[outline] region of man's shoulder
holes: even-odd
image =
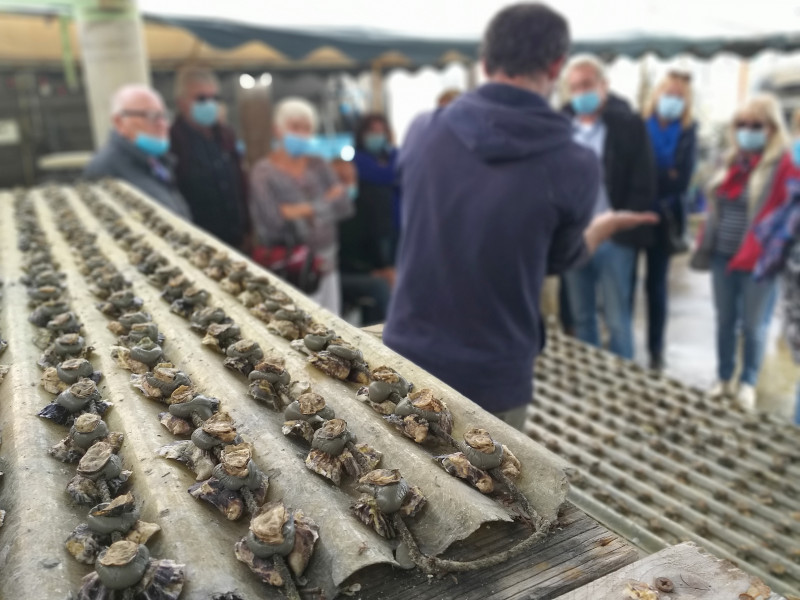
[[[118,175],[119,160],[125,160],[123,156],[113,151],[107,143],[97,151],[91,159],[85,168],[84,174],[88,177],[101,177]]]

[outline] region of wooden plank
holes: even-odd
[[[638,552],[623,540],[600,525],[569,503],[563,510],[554,533],[528,553],[519,556],[487,572],[466,573],[434,579],[417,572],[409,572],[382,566],[372,567],[354,575],[349,582],[362,584],[359,597],[384,600],[431,600],[456,597],[460,600],[519,600],[523,598],[534,600],[548,600],[631,563],[638,558]],[[503,523],[492,523],[484,526],[464,542],[454,544],[446,555],[460,560],[475,556],[475,548],[480,548],[483,556],[505,548],[526,534],[521,527]]]
[[[560,596],[557,600],[618,600],[625,597],[623,592],[631,582],[641,582],[653,586],[656,578],[667,577],[672,583],[675,590],[667,596],[671,600],[737,599],[742,594],[748,594],[755,600],[765,600],[778,597],[767,593],[758,594],[760,580],[745,573],[728,562],[712,556],[693,543],[684,543],[658,552],[604,577],[595,580],[585,586]]]

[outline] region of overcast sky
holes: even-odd
[[[293,26],[366,27],[398,32],[410,35],[477,38],[494,12],[511,1],[501,0],[231,0],[204,3],[193,0],[138,0],[142,10],[150,13],[204,16],[279,26]],[[747,36],[778,32],[800,32],[800,0],[557,0],[548,3],[570,19],[574,38],[601,38],[644,33],[685,36]]]

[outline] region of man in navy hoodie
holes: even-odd
[[[554,89],[570,46],[568,24],[562,16],[538,2],[509,6],[496,15],[486,31],[481,55],[489,82],[440,110],[420,116],[410,128],[398,162],[405,197],[402,209],[402,237],[397,263],[397,283],[384,332],[385,343],[483,407],[518,428],[524,424],[525,407],[532,399],[532,366],[545,341],[539,309],[540,292],[545,274],[558,274],[586,259],[598,244],[619,230],[651,221],[656,217],[639,213],[607,213],[590,222],[599,187],[600,167],[595,154],[573,142],[571,121],[550,108],[547,100]]]

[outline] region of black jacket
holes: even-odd
[[[600,116],[606,126],[606,136],[603,157],[604,181],[610,203],[614,210],[649,211],[655,208],[657,174],[654,155],[644,121],[635,113],[621,110],[613,104],[609,109],[608,104]],[[644,247],[652,245],[654,241],[654,227],[644,226],[615,235],[614,241],[620,244],[637,247]],[[574,112],[569,104],[564,109],[567,114],[574,118]]]
[[[172,151],[178,159],[176,170],[176,181],[181,193],[190,206],[194,223],[230,246],[241,247],[249,227],[249,213],[246,201],[246,186],[238,152],[235,146],[235,135],[230,128],[218,124],[213,127],[211,136],[207,137],[190,125],[186,120],[179,116],[173,124],[170,133]]]

